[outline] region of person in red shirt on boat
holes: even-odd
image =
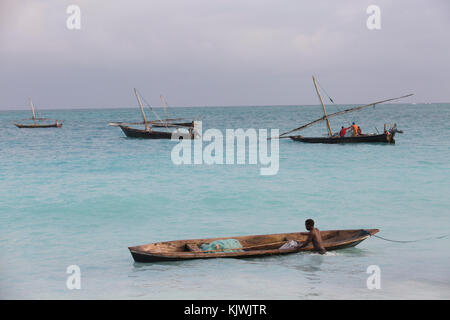
[[[343,127],[345,126],[342,126],[340,131],[339,134],[340,137],[344,137],[346,135],[347,131],[347,130],[351,128],[351,126],[346,128]]]
[[[321,254],[325,254],[327,252],[326,251],[323,245],[322,240],[320,233],[320,229],[314,228],[314,221],[311,219],[307,219],[305,222],[305,228],[310,232],[307,239],[306,240],[303,244],[298,247],[300,249],[307,246],[310,242],[312,242],[314,250],[315,251]]]

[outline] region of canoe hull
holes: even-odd
[[[193,122],[169,122],[167,123],[171,126],[186,127],[188,128],[193,127]],[[160,123],[156,122],[151,124],[153,125],[151,126],[156,127],[166,127],[168,126],[164,123]]]
[[[287,234],[279,234],[236,237],[207,239],[181,240],[157,243],[133,247],[129,247],[130,252],[135,262],[147,263],[165,261],[180,261],[196,259],[235,258],[252,258],[314,251],[312,246],[310,245],[302,249],[296,249],[280,250],[279,247],[284,243],[290,240],[303,240],[307,238],[308,233],[291,233]],[[327,251],[337,250],[356,246],[361,242],[379,231],[378,229],[361,229],[357,230],[343,230],[321,231],[322,238],[324,239],[324,246]],[[188,252],[178,251],[184,244],[191,243],[208,243],[217,240],[232,239],[236,239],[242,242],[255,243],[266,241],[258,245],[260,249],[256,249],[244,250],[240,252],[219,252],[215,253],[193,252]],[[167,250],[171,247],[176,249],[173,252]],[[333,233],[337,235],[333,240]]]
[[[125,134],[126,136],[130,138],[147,139],[171,139],[172,137],[172,132],[157,131],[151,130],[153,131],[148,131],[141,129],[132,128],[127,126],[119,125],[119,126]]]
[[[56,123],[52,124],[14,124],[19,128],[60,128],[62,127],[62,123]]]
[[[395,140],[394,138],[395,134],[388,134],[384,133],[384,134],[371,135],[367,135],[351,137],[312,137],[294,136],[290,136],[291,140],[307,143],[319,143],[332,144],[355,143],[384,143],[395,144]]]

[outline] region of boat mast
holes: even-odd
[[[32,118],[34,122],[35,125],[36,123],[36,118],[34,106],[32,101],[30,97],[29,99],[28,97],[29,101],[32,111],[33,116]]]
[[[166,108],[166,103],[163,95],[160,95],[161,100],[163,105],[165,116],[166,114],[166,121],[168,118],[168,116]]]
[[[142,116],[144,121],[146,131],[147,130],[149,130],[149,127],[145,114],[139,95],[135,87],[134,90],[134,91],[138,101],[140,108]]]
[[[316,91],[322,106],[325,119],[326,119],[329,136],[332,137],[333,135],[330,124],[326,111],[323,101],[317,86],[316,80],[313,75],[313,80]]]

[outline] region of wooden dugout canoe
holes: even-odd
[[[282,245],[291,240],[295,240],[299,242],[304,242],[307,238],[309,232],[300,232],[298,233],[290,233],[233,237],[201,239],[181,240],[153,243],[133,247],[129,247],[133,259],[137,262],[179,261],[195,259],[228,258],[244,258],[259,257],[294,253],[304,251],[314,251],[311,244],[301,249],[287,249],[283,250],[279,249]],[[333,230],[321,231],[324,248],[328,251],[353,247],[379,231],[378,229],[356,229],[354,230]],[[243,247],[240,252],[212,251],[201,251],[199,247],[202,244],[224,239],[235,239],[239,241]]]

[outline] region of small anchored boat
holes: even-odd
[[[296,248],[290,249],[281,249],[279,248],[293,239],[300,243],[305,241],[310,233],[306,232],[299,232],[297,233],[289,233],[262,235],[255,235],[235,237],[182,240],[152,243],[138,246],[128,247],[131,253],[133,258],[136,262],[181,261],[195,259],[228,258],[242,258],[261,257],[273,255],[280,255],[306,251],[314,251],[311,244],[301,249]],[[320,231],[324,247],[329,251],[353,247],[379,231],[378,229],[356,229],[352,230],[334,230]],[[241,247],[217,250],[202,251],[201,246],[218,240],[226,240],[233,239],[240,241]]]
[[[333,133],[330,123],[329,118],[355,111],[359,111],[365,108],[379,104],[412,96],[414,94],[410,94],[395,98],[388,99],[371,103],[364,105],[351,108],[336,112],[328,115],[315,78],[313,76],[313,82],[319,99],[322,106],[324,116],[302,126],[281,134],[278,138],[289,138],[295,141],[307,143],[322,143],[331,144],[354,143],[387,143],[394,144],[395,140],[394,138],[396,133],[404,133],[398,129],[396,124],[389,128],[385,123],[383,133],[359,134],[356,133],[351,136],[345,136],[341,137],[339,134]],[[327,136],[321,137],[306,137],[299,135],[288,135],[294,132],[302,130],[322,121],[326,121],[328,132]],[[331,97],[330,100],[334,103]]]
[[[196,121],[181,122],[186,119],[179,118],[173,119],[168,118],[166,107],[166,103],[163,96],[161,96],[161,100],[163,103],[164,110],[166,117],[165,119],[160,119],[152,121],[148,121],[142,104],[141,98],[137,90],[135,88],[134,90],[141,112],[143,122],[128,123],[124,122],[110,122],[109,126],[116,126],[120,127],[126,136],[130,138],[153,139],[171,139],[174,132],[169,130],[175,128],[177,131],[177,136],[181,139],[194,139],[196,135]],[[166,128],[166,131],[154,130],[151,127]],[[131,125],[144,125],[144,129],[135,128]],[[181,127],[182,128],[186,129],[185,132],[180,132]],[[149,106],[152,112],[154,112],[152,108]],[[156,113],[155,116],[159,118]]]
[[[45,118],[40,118],[36,117],[35,109],[32,101],[31,98],[28,98],[32,112],[32,118],[30,119],[24,119],[23,121],[31,120],[34,122],[32,123],[15,123],[15,126],[19,128],[61,128],[63,124],[63,120],[56,120]],[[48,122],[48,121],[52,121],[53,122]]]

